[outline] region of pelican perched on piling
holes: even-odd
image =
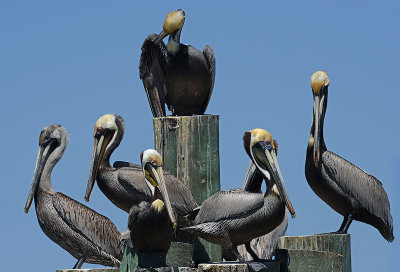
[[[120,246],[120,233],[112,221],[100,214],[63,194],[58,192],[55,192],[51,183],[51,174],[54,167],[62,156],[67,146],[68,140],[67,132],[64,127],[55,124],[45,127],[42,131],[39,138],[39,151],[36,163],[32,184],[25,207],[25,211],[27,214],[34,198],[37,217],[39,224],[43,231],[48,237],[67,251],[78,260],[74,267],[77,269],[81,267],[84,262],[109,266],[119,267],[122,256],[122,246]]]
[[[244,244],[247,250],[256,261],[260,258],[253,252],[250,246],[250,241],[255,238],[263,235],[273,230],[284,220],[285,212],[285,204],[293,217],[296,216],[288,196],[279,167],[276,156],[276,144],[270,133],[262,129],[255,129],[245,133],[243,138],[245,150],[257,168],[262,173],[267,185],[267,190],[265,194],[261,194],[261,187],[262,179],[248,179],[248,183],[244,185],[245,190],[239,189],[232,189],[228,191],[220,191],[204,201],[194,220],[194,225],[183,229],[187,231],[193,233],[210,242],[219,244],[225,247],[231,247],[238,260],[244,263],[244,259],[238,252],[236,246]]]
[[[175,216],[172,209],[164,179],[164,175],[162,169],[162,160],[161,155],[155,150],[149,149],[141,153],[141,160],[144,179],[142,182],[147,184],[150,189],[152,194],[152,198],[150,202],[143,201],[137,205],[133,205],[129,213],[128,226],[130,230],[130,234],[131,240],[137,251],[141,254],[163,253],[165,257],[171,244],[172,238],[176,224]],[[166,266],[164,257],[163,262],[160,266]]]
[[[133,205],[136,205],[143,201],[150,202],[152,195],[150,190],[143,180],[142,166],[136,164],[118,161],[114,163],[113,168],[110,164],[110,157],[113,151],[119,146],[124,134],[124,122],[121,116],[113,114],[106,114],[98,119],[95,125],[94,134],[94,141],[91,166],[85,198],[88,201],[96,179],[98,187],[113,204],[128,213]],[[169,173],[164,174],[166,186],[168,190],[171,201],[171,205],[178,216],[184,215],[198,206],[198,205],[191,192],[185,184]]]
[[[305,176],[310,186],[316,194],[332,208],[345,217],[339,229],[336,233],[347,233],[349,227],[353,220],[360,221],[371,225],[378,229],[384,238],[390,242],[394,240],[392,219],[388,197],[380,181],[375,178],[356,166],[332,152],[327,150],[323,135],[323,131],[324,119],[327,105],[329,80],[326,71],[318,71],[311,76],[311,84],[314,100],[313,120],[307,149],[305,167]]]
[[[163,30],[160,35],[152,34],[147,37],[142,46],[142,52],[139,66],[140,78],[142,79],[153,115],[155,117],[165,116],[165,102],[173,115],[183,115],[204,114],[207,107],[213,90],[215,77],[215,58],[213,50],[208,45],[204,48],[203,52],[192,46],[180,43],[180,38],[182,29],[185,19],[185,13],[181,8],[168,14],[163,25]],[[169,38],[167,46],[161,41],[169,34]]]

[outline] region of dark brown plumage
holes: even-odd
[[[164,102],[173,115],[183,115],[204,114],[207,107],[213,90],[215,77],[215,57],[212,48],[207,45],[202,52],[194,47],[180,43],[180,36],[185,17],[185,13],[182,9],[169,13],[164,24],[163,31],[160,35],[152,34],[147,37],[142,46],[142,52],[139,65],[139,72],[145,88],[151,109],[154,117],[165,116],[165,109]],[[161,41],[166,35],[170,35],[167,46]]]
[[[311,79],[311,83],[314,96],[314,114],[306,156],[305,171],[306,178],[310,186],[317,195],[333,209],[344,217],[343,223],[337,233],[346,233],[352,221],[355,220],[367,223],[377,228],[384,238],[390,242],[394,240],[392,215],[390,213],[390,204],[386,193],[380,181],[375,178],[356,166],[332,152],[328,151],[324,141],[323,132],[324,118],[327,105],[329,80],[326,72],[322,71],[315,72]]]
[[[131,231],[131,240],[137,251],[148,254],[162,252],[167,252],[171,244],[174,231],[172,223],[171,223],[166,209],[164,207],[160,213],[157,209],[153,207],[151,203],[143,201],[137,205],[134,205],[130,210],[128,222],[128,227]]]
[[[167,189],[165,185],[164,175],[162,169],[162,159],[160,154],[154,149],[148,149],[141,154],[141,159],[143,175],[146,179],[141,181],[146,184],[152,193],[152,198],[151,202],[147,202],[143,201],[137,205],[133,205],[129,213],[128,226],[130,231],[130,235],[132,243],[139,254],[139,266],[142,266],[142,259],[143,254],[159,254],[161,258],[161,262],[157,264],[153,264],[152,267],[159,267],[166,266],[166,255],[171,243],[176,223],[175,215],[170,202]]]

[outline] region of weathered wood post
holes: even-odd
[[[289,271],[293,272],[318,271],[324,272],[327,271],[334,272],[338,271],[343,272],[351,272],[351,259],[350,238],[350,234],[319,234],[321,235],[299,236],[286,236],[278,238],[278,247],[281,249],[287,250],[290,260],[289,265]]]
[[[192,116],[171,116],[154,118],[153,122],[155,145],[155,149],[159,151],[163,158],[163,169],[169,172],[185,183],[189,187],[197,201],[201,203],[207,198],[220,190],[219,140],[219,115],[194,115]],[[209,243],[201,239],[209,257],[210,261],[217,262],[222,260],[220,246]],[[193,256],[193,261],[199,264],[199,258],[204,259],[204,256],[197,256],[195,245]]]

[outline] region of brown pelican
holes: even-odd
[[[276,248],[278,244],[278,238],[284,235],[286,232],[288,224],[288,215],[285,209],[285,215],[283,221],[275,229],[268,233],[262,236],[258,237],[254,239],[250,242],[250,246],[256,255],[262,259],[271,259]],[[247,172],[245,181],[243,185],[242,189],[246,189],[246,185],[248,184],[250,180],[256,184],[261,183],[263,178],[262,174],[256,167],[252,161],[250,161],[249,167]],[[246,249],[244,245],[241,245],[237,247],[240,254],[247,262],[253,259]],[[278,146],[275,141],[276,155],[278,151]],[[232,261],[236,260],[236,256],[230,256]],[[255,181],[260,178],[262,180]]]
[[[377,228],[384,238],[390,242],[394,240],[392,217],[390,213],[390,206],[387,195],[382,186],[381,182],[361,169],[332,152],[328,151],[324,142],[323,131],[324,118],[327,105],[329,80],[326,71],[318,71],[311,76],[311,84],[314,100],[313,120],[306,155],[305,172],[306,178],[310,186],[316,194],[332,208],[337,212],[344,216],[344,220],[337,233],[346,233],[352,221],[355,220],[369,224]]]
[[[112,203],[129,214],[131,207],[143,201],[150,202],[152,195],[149,189],[143,181],[142,167],[140,165],[124,162],[115,162],[113,168],[110,164],[110,157],[113,151],[119,146],[124,134],[124,122],[121,116],[113,114],[106,114],[98,119],[95,125],[93,150],[90,173],[86,192],[84,200],[88,201],[96,179],[99,188]],[[171,205],[178,216],[185,214],[198,206],[196,201],[187,186],[175,177],[168,173],[164,174],[166,186],[168,190],[171,201]]]
[[[51,182],[51,174],[54,167],[62,156],[67,146],[68,138],[66,130],[61,126],[56,124],[45,127],[42,131],[39,138],[39,150],[32,184],[25,207],[25,211],[27,214],[34,198],[37,217],[39,224],[43,231],[48,237],[67,251],[78,260],[73,268],[80,268],[84,262],[109,266],[119,267],[122,256],[122,248],[120,245],[120,233],[112,221],[102,215],[61,193],[54,191]]]
[[[171,244],[172,237],[176,226],[176,220],[170,203],[162,169],[162,160],[161,155],[155,150],[149,149],[141,153],[142,166],[144,178],[152,193],[152,198],[151,202],[147,202],[143,201],[136,205],[133,205],[129,214],[128,225],[132,242],[139,254],[143,254],[162,253],[163,256],[162,261],[158,266],[166,266],[165,259],[168,250]],[[139,266],[141,266],[140,261],[139,257]]]
[[[147,37],[142,46],[142,52],[139,67],[140,77],[142,80],[147,94],[150,106],[154,117],[166,116],[164,103],[166,103],[173,115],[183,115],[204,114],[210,99],[214,85],[215,73],[215,58],[213,50],[208,45],[204,48],[203,52],[192,46],[180,43],[180,37],[185,18],[185,12],[180,9],[168,14],[163,25],[163,30],[160,35],[152,34]],[[161,41],[169,34],[169,38],[167,46]]]
[[[212,243],[220,244],[225,247],[231,247],[235,255],[242,262],[246,261],[242,257],[238,252],[236,246],[245,244],[247,250],[255,260],[259,259],[250,246],[250,241],[255,238],[263,235],[273,230],[281,223],[284,218],[286,205],[290,213],[295,217],[294,211],[288,196],[278,164],[276,156],[276,145],[270,133],[262,129],[256,129],[251,131],[245,132],[243,139],[246,151],[257,168],[262,173],[267,185],[267,190],[264,196],[261,192],[261,185],[262,179],[248,179],[248,183],[244,186],[245,190],[239,189],[232,189],[228,191],[220,191],[204,201],[194,220],[194,225],[183,229],[201,237]]]

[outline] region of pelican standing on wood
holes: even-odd
[[[244,259],[237,250],[237,246],[244,244],[247,250],[254,260],[259,260],[259,258],[253,251],[250,246],[250,241],[255,238],[264,235],[277,227],[285,218],[285,204],[294,219],[295,214],[287,193],[279,167],[276,156],[276,143],[273,139],[270,133],[262,129],[256,129],[245,133],[243,138],[245,150],[257,168],[262,173],[267,185],[267,190],[264,196],[261,192],[261,184],[263,179],[249,179],[244,188],[247,190],[237,189],[232,189],[228,191],[220,191],[204,201],[194,220],[194,225],[183,229],[199,236],[207,241],[227,247],[231,247],[238,260],[244,263]]]
[[[317,195],[338,213],[345,217],[339,229],[336,233],[347,233],[349,227],[353,220],[360,221],[371,225],[378,229],[381,234],[386,240],[391,242],[394,240],[392,219],[388,197],[380,181],[375,178],[356,166],[332,152],[328,151],[324,141],[323,132],[324,119],[327,105],[329,80],[326,71],[318,71],[311,76],[311,84],[314,100],[313,120],[306,154],[305,173],[306,178],[310,186]]]
[[[213,90],[215,77],[215,58],[213,50],[208,45],[204,48],[203,52],[192,46],[180,43],[180,38],[182,29],[185,19],[185,12],[180,9],[168,14],[163,25],[163,30],[160,35],[152,34],[147,37],[142,46],[142,52],[139,66],[140,78],[142,79],[153,115],[155,117],[165,116],[165,102],[173,115],[183,115],[204,114],[207,107]],[[169,38],[167,46],[161,41],[169,34]]]
[[[79,269],[84,262],[109,266],[119,267],[122,256],[122,246],[120,246],[120,233],[112,221],[91,209],[63,194],[54,191],[51,182],[51,174],[54,167],[62,156],[67,146],[68,140],[67,131],[61,126],[56,124],[45,127],[42,131],[39,138],[39,150],[34,173],[33,180],[25,207],[25,211],[27,214],[34,198],[37,217],[39,224],[43,231],[48,237],[67,251],[78,260],[73,269]]]
[[[145,182],[150,189],[152,194],[152,198],[151,202],[142,201],[137,205],[132,206],[129,214],[128,225],[132,242],[139,254],[139,266],[141,266],[140,261],[140,254],[162,253],[164,258],[159,266],[166,266],[165,257],[171,244],[172,238],[176,224],[175,216],[172,209],[164,179],[164,175],[162,169],[162,160],[161,155],[155,150],[149,149],[141,153],[142,170]]]
[[[85,198],[88,201],[96,179],[98,187],[111,202],[118,207],[128,213],[133,205],[136,205],[143,201],[150,202],[152,195],[151,191],[143,181],[142,167],[136,164],[118,161],[112,166],[110,164],[110,157],[113,151],[119,146],[124,134],[124,122],[121,116],[113,114],[106,114],[98,119],[95,125],[94,134],[94,141],[91,166]],[[191,192],[185,184],[169,173],[165,173],[165,181],[171,201],[171,205],[178,216],[184,215],[198,206],[198,205]]]

